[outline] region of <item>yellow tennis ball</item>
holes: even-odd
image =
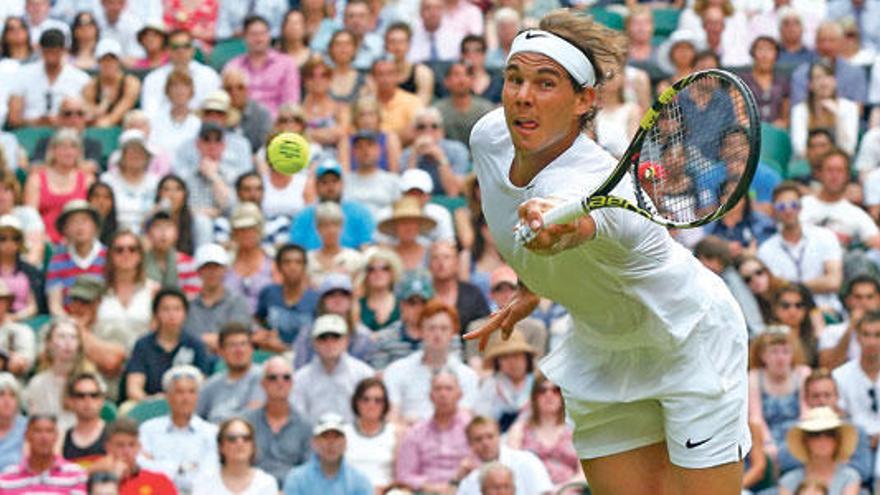
[[[309,161],[309,144],[307,140],[299,134],[290,132],[286,132],[278,135],[271,140],[267,148],[267,156],[268,162],[272,168],[281,173],[291,175],[300,171],[308,165]]]

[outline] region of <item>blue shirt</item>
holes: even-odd
[[[766,203],[772,202],[772,191],[783,180],[779,173],[763,162],[759,162],[750,185],[750,191],[757,202]],[[695,182],[703,187],[699,197],[700,206],[713,205],[725,182],[729,178],[726,168],[722,163],[717,163],[708,173],[700,174]]]
[[[22,450],[24,442],[24,436],[27,425],[27,420],[23,415],[18,415],[15,419],[12,427],[6,435],[0,438],[0,469],[6,468],[7,466],[16,465],[20,463],[22,459]]]
[[[752,240],[756,240],[759,245],[776,233],[776,226],[774,222],[771,218],[760,212],[752,210],[749,215],[732,227],[729,227],[720,221],[714,222],[708,228],[708,233],[719,237],[728,241],[736,241],[744,246],[748,246]]]
[[[291,305],[287,305],[284,299],[283,290],[281,284],[273,284],[264,288],[259,294],[256,313],[256,318],[265,323],[266,327],[278,331],[280,339],[287,344],[293,344],[301,328],[310,328],[312,323],[319,298],[317,292],[309,288],[302,295],[299,301]]]
[[[313,456],[308,463],[291,470],[284,481],[283,490],[283,495],[309,495],[313,494],[330,495],[373,495],[372,485],[366,476],[343,460],[336,476],[332,479],[327,479],[321,471],[317,457]]]
[[[370,212],[362,205],[348,201],[342,201],[340,205],[342,209],[344,218],[340,240],[341,246],[353,249],[359,249],[362,245],[371,243],[376,226]],[[315,217],[315,206],[309,206],[299,213],[293,220],[290,231],[290,241],[308,250],[319,249],[322,244],[317,232]]]
[[[151,395],[162,392],[161,380],[164,373],[174,366],[187,364],[195,366],[208,376],[213,372],[213,362],[202,342],[186,333],[181,332],[177,346],[171,352],[167,352],[158,344],[156,331],[152,331],[137,340],[126,368],[126,375],[132,373],[143,373],[146,377],[144,389],[147,395]]]

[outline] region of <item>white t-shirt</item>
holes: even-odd
[[[818,342],[818,347],[819,351],[829,350],[833,348],[839,343],[850,323],[849,319],[842,322],[826,326],[825,330],[819,335]],[[860,346],[856,337],[856,333],[852,332],[847,353],[847,359],[856,360],[860,359]]]
[[[514,483],[517,495],[538,495],[552,492],[553,486],[545,467],[539,458],[532,453],[524,450],[513,449],[502,445],[500,447],[498,462],[511,469],[514,475]],[[465,477],[460,484],[457,491],[457,495],[480,495],[481,491],[479,480],[480,469],[478,467]]]
[[[232,492],[225,486],[218,471],[203,471],[194,481],[192,495],[253,495],[274,494],[279,491],[278,483],[275,478],[259,468],[253,468],[254,472],[254,476],[249,486],[244,491],[238,492]]]
[[[343,198],[348,201],[359,202],[369,210],[374,220],[390,217],[392,204],[401,196],[399,176],[383,170],[377,170],[367,175],[356,173],[347,174],[344,178]]]
[[[193,114],[189,114],[183,121],[179,122],[174,121],[171,117],[170,108],[165,108],[150,115],[150,128],[149,146],[166,151],[171,156],[175,156],[179,147],[183,144],[195,139],[201,126],[201,120]]]
[[[474,127],[471,136],[471,150],[483,197],[483,211],[499,251],[531,290],[566,307],[575,319],[576,335],[587,338],[590,346],[612,349],[627,349],[639,347],[669,347],[685,339],[712,304],[713,274],[706,269],[684,248],[672,240],[665,229],[637,215],[619,208],[596,210],[591,214],[596,224],[596,238],[579,248],[567,250],[553,256],[538,255],[514,243],[513,232],[518,221],[517,208],[528,199],[552,197],[574,200],[595,189],[606,179],[617,161],[585,135],[579,136],[572,146],[547,166],[525,187],[515,187],[508,178],[514,150],[504,119],[503,109],[497,109],[484,116]],[[631,182],[623,179],[612,192],[616,195],[635,201]]]
[[[401,414],[404,418],[425,420],[431,417],[433,413],[433,405],[430,399],[430,389],[431,381],[434,371],[422,362],[424,353],[420,350],[392,362],[385,370],[383,376],[388,392],[389,401],[399,408]],[[449,355],[444,366],[457,376],[462,393],[459,403],[459,408],[472,409],[477,393],[479,379],[475,371],[463,363],[457,356]]]
[[[124,180],[118,170],[105,172],[101,176],[101,181],[107,183],[113,191],[117,210],[117,219],[120,227],[129,229],[137,233],[141,232],[146,215],[150,212],[153,207],[159,180],[156,176],[148,172],[139,184],[131,184]]]
[[[757,254],[758,258],[767,266],[776,277],[792,282],[801,282],[817,278],[825,274],[825,264],[833,261],[842,262],[842,251],[836,236],[828,229],[805,223],[802,227],[802,239],[795,245],[791,245],[783,240],[781,234],[775,234],[760,245]],[[814,294],[815,302],[821,306],[839,307],[839,302],[835,293],[826,293],[824,294]]]
[[[823,226],[836,233],[841,233],[854,239],[865,240],[878,234],[880,231],[867,212],[845,199],[831,203],[823,201],[815,196],[809,195],[801,198],[801,206],[800,219],[802,223]]]
[[[64,63],[60,72],[51,85],[48,79],[41,60],[23,66],[16,77],[17,85],[11,94],[23,97],[24,103],[23,115],[25,119],[36,119],[46,115],[57,115],[63,97],[75,95],[80,95],[83,88],[89,81],[88,74],[70,64]]]
[[[872,409],[873,402],[872,395],[869,391],[874,390],[873,395],[880,402],[880,383],[872,382],[863,371],[858,360],[851,360],[832,371],[832,375],[837,385],[839,396],[839,407],[849,414],[851,422],[860,429],[864,430],[869,436],[880,432],[880,414]]]
[[[281,215],[294,216],[305,207],[303,195],[309,175],[308,168],[293,175],[291,180],[286,187],[282,189],[278,189],[273,186],[268,173],[262,176],[264,187],[264,194],[262,204],[263,213],[267,218],[271,218]]]
[[[397,444],[397,436],[395,428],[390,424],[386,424],[378,435],[367,437],[360,433],[350,422],[344,426],[346,441],[345,461],[367,476],[374,487],[387,486],[393,481],[393,465],[395,449]]]
[[[862,138],[856,158],[854,167],[858,172],[872,171],[880,168],[880,127],[876,127],[867,131]],[[873,203],[868,203],[867,189],[865,195],[866,204],[870,205],[880,203],[880,197]],[[875,78],[880,82],[880,69],[878,69],[878,76]]]
[[[141,94],[141,106],[144,111],[151,115],[160,110],[167,110],[170,106],[165,91],[165,86],[168,76],[174,68],[170,63],[151,71],[144,79]],[[203,100],[210,92],[221,88],[221,80],[219,75],[211,68],[195,61],[191,61],[188,68],[194,84],[194,95],[190,102],[190,108],[194,110],[200,107]]]

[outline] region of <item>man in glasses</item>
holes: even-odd
[[[401,168],[418,168],[424,170],[430,174],[434,185],[434,194],[457,196],[461,190],[464,178],[470,171],[470,165],[468,149],[463,143],[446,138],[444,134],[444,120],[439,110],[433,106],[416,111],[413,120],[413,127],[415,131],[415,141],[401,153]]]
[[[262,378],[260,383],[265,395],[265,404],[258,409],[247,412],[243,416],[254,427],[255,443],[257,449],[256,466],[274,476],[280,485],[291,468],[305,463],[309,457],[312,425],[296,410],[297,404],[291,403],[290,396],[293,385],[293,370],[289,361],[280,356],[275,356],[266,361],[263,366]]]
[[[64,434],[62,453],[65,459],[75,462],[85,467],[105,454],[106,425],[100,414],[105,399],[104,386],[96,374],[86,372],[75,375],[68,383],[66,391],[70,406],[76,418],[76,423]]]
[[[515,271],[508,265],[502,265],[491,272],[489,281],[490,287],[490,304],[493,311],[507,306],[516,294],[518,286],[518,277]],[[547,349],[548,331],[543,322],[536,318],[528,317],[514,324],[513,329],[521,333],[532,347],[538,351],[535,356],[535,361],[539,360]],[[478,342],[470,340],[465,342],[465,361],[474,369],[482,369],[482,357],[478,349]],[[467,332],[480,328],[488,322],[489,316],[472,321],[467,328]],[[501,342],[501,336],[493,334],[489,340],[488,347]]]
[[[168,38],[169,52],[169,62],[165,65],[154,70],[147,75],[143,83],[141,93],[141,108],[149,115],[170,104],[167,100],[164,89],[169,74],[175,69],[186,71],[191,75],[194,85],[194,96],[190,101],[191,109],[195,110],[200,107],[203,101],[209,93],[221,88],[220,76],[211,68],[194,60],[195,50],[192,35],[186,30],[176,30],[169,34]]]
[[[250,327],[242,323],[232,322],[224,325],[218,334],[219,352],[226,369],[211,376],[205,384],[199,397],[197,412],[203,418],[214,423],[218,423],[233,416],[238,416],[259,406],[264,400],[264,394],[260,386],[261,370],[252,364],[253,350]]]
[[[792,282],[801,282],[813,292],[817,306],[835,311],[841,308],[837,297],[842,281],[842,251],[836,236],[828,229],[816,225],[802,224],[799,217],[801,208],[801,185],[786,180],[774,189],[773,198],[774,218],[780,226],[780,231],[760,245],[757,254],[759,258],[773,273],[776,277]]]
[[[859,359],[860,349],[856,335],[856,327],[858,323],[866,313],[880,309],[880,281],[875,276],[868,274],[862,274],[853,278],[846,286],[843,296],[843,301],[847,311],[846,318],[842,322],[830,325],[820,334],[818,343],[819,351],[819,364],[826,369],[833,369],[843,364],[850,359]]]
[[[68,128],[76,130],[82,142],[84,158],[96,171],[102,156],[102,144],[95,139],[85,136],[87,124],[84,99],[78,95],[69,95],[62,99],[54,127],[55,129]],[[46,154],[51,136],[45,136],[38,141],[33,155],[31,159],[35,162],[41,163],[45,161]]]
[[[336,314],[325,314],[315,320],[311,333],[315,355],[309,363],[297,371],[295,378],[297,383],[292,396],[295,404],[309,420],[315,420],[326,413],[337,413],[350,422],[353,418],[350,400],[359,381],[374,375],[374,370],[364,362],[350,355],[347,351],[349,340],[349,328],[345,318]]]

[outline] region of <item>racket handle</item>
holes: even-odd
[[[589,209],[583,201],[574,201],[553,208],[544,213],[542,219],[545,226],[549,225],[566,224],[589,214]],[[524,223],[520,222],[517,226],[514,233],[515,240],[522,245],[526,244],[535,238],[538,232],[534,230]]]

